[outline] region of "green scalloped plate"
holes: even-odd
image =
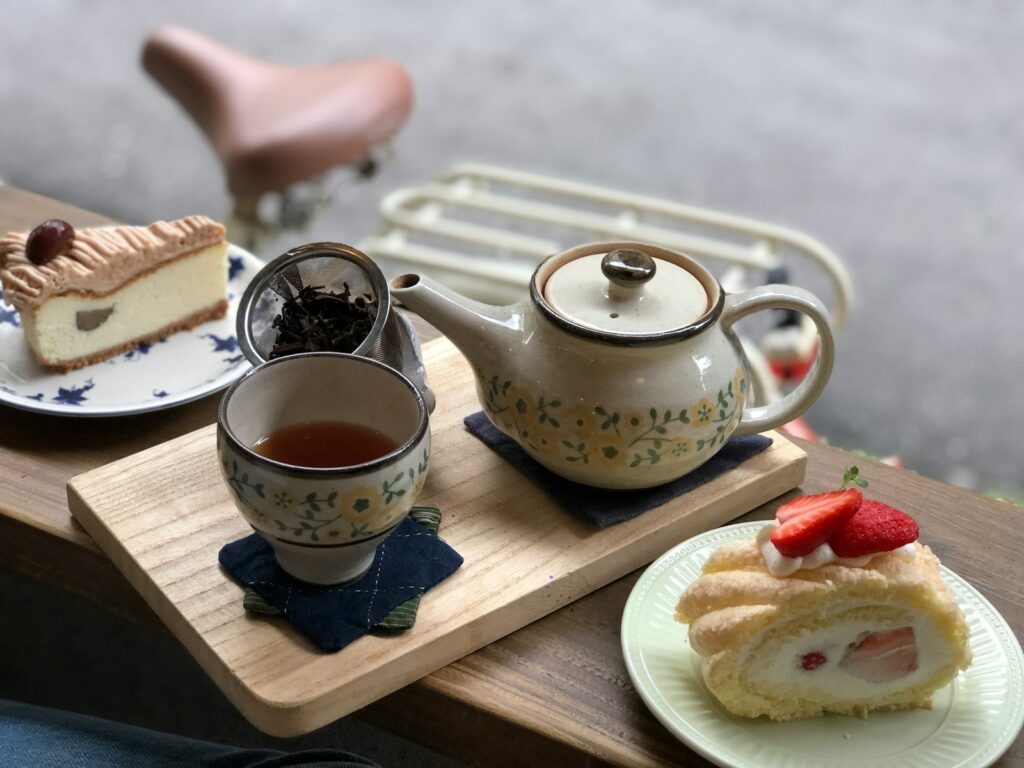
[[[854,768],[978,768],[992,764],[1010,747],[1024,723],[1024,658],[1021,647],[1004,619],[976,589],[944,566],[941,575],[953,591],[967,619],[974,658],[971,666],[935,695],[933,709],[877,713],[861,718],[836,715],[783,723],[736,717],[728,713],[705,687],[700,671],[700,657],[688,646],[687,627],[674,621],[673,613],[680,594],[697,576],[711,552],[727,541],[754,535],[763,522],[734,525],[706,532],[675,547],[652,564],[634,586],[624,610],[621,631],[623,655],[633,684],[652,713],[682,742],[717,765],[739,768]]]

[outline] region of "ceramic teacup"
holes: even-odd
[[[249,523],[273,548],[279,565],[293,577],[314,584],[340,584],[358,579],[371,567],[376,549],[405,517],[425,482],[429,462],[430,440],[427,411],[421,394],[406,377],[382,363],[364,357],[334,353],[307,353],[280,358],[256,367],[233,385],[223,397],[218,414],[217,447],[220,466],[238,509]],[[365,463],[337,468],[315,468],[292,465],[265,457],[253,449],[258,442],[284,427],[322,421],[348,422],[377,430],[398,445],[392,452]]]

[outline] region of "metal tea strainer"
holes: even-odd
[[[299,246],[269,262],[251,281],[241,297],[237,320],[237,337],[242,352],[253,366],[269,361],[279,331],[272,325],[287,301],[294,299],[303,288],[317,286],[328,292],[341,293],[347,288],[352,296],[367,296],[376,303],[377,311],[370,331],[353,353],[379,361],[403,373],[420,390],[429,411],[433,411],[436,399],[427,384],[416,332],[410,322],[392,307],[387,281],[378,266],[362,252],[348,245],[324,242]]]

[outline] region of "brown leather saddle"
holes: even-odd
[[[164,27],[153,32],[143,50],[143,66],[183,107],[204,131],[224,165],[229,190],[237,199],[257,199],[262,192],[282,190],[291,184],[311,178],[335,166],[357,163],[368,157],[372,148],[389,140],[401,128],[411,112],[413,93],[411,80],[405,68],[391,60],[359,60],[322,66],[290,67],[255,60],[186,28]]]

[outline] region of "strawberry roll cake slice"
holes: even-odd
[[[685,590],[677,606],[676,619],[689,625],[690,645],[702,657],[702,674],[709,689],[732,714],[781,720],[814,717],[828,712],[862,715],[870,711],[930,707],[933,693],[951,681],[971,660],[966,621],[939,572],[939,561],[929,548],[917,542],[918,526],[910,516],[876,501],[864,500],[857,488],[798,498],[778,510],[776,521],[766,524],[757,537],[724,545],[711,555],[700,577]]]

